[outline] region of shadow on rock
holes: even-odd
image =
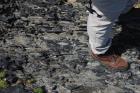
[[[113,38],[113,42],[111,47],[110,48],[108,52],[109,53],[115,52],[116,54],[120,55],[125,52],[126,52],[127,49],[131,49],[134,48],[140,52],[140,41],[139,43],[140,39],[140,12],[139,14],[140,10],[139,8],[134,8],[132,9],[128,12],[129,13],[123,14],[119,17],[119,23],[118,21],[119,25],[123,26],[122,27],[122,31]],[[140,58],[140,55],[139,56]]]

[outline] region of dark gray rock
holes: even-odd
[[[0,93],[32,93],[32,92],[24,89],[24,87],[19,85],[19,86],[10,87],[5,89],[0,90]]]

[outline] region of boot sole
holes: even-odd
[[[103,61],[100,60],[92,54],[92,53],[91,51],[91,55],[93,59],[98,61],[100,64],[101,65],[110,71],[117,72],[127,71],[129,67],[129,64],[127,67],[117,68],[119,69],[112,68],[101,62]]]
[[[102,61],[96,60],[99,61],[100,65],[104,67],[108,70],[112,72],[122,72],[127,71],[129,67],[125,67],[119,68],[118,69],[112,68],[102,63],[100,62]]]

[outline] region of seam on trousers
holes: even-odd
[[[95,45],[93,43],[96,43],[96,33],[95,30],[93,29],[94,28],[94,26],[88,26],[88,31],[90,30],[90,31],[94,31],[94,34],[93,34],[94,36],[93,35],[95,42],[91,41],[92,40],[91,37],[89,37],[89,43],[90,43],[90,45],[92,46],[92,48],[95,48]],[[88,32],[88,33],[91,34]],[[93,43],[90,42],[93,42]],[[92,45],[91,44],[92,44]]]

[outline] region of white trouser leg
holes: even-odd
[[[93,0],[92,8],[99,14],[102,15],[102,18],[98,18],[96,14],[95,13],[93,14],[89,14],[88,19],[87,25],[87,29],[89,37],[89,43],[92,51],[96,54],[104,54],[108,49],[111,45],[112,39],[112,34],[113,34],[112,30],[112,26],[114,22],[119,16],[120,14],[124,12],[124,9],[129,9],[127,8],[133,7],[132,6],[134,2],[131,2],[131,0]]]

